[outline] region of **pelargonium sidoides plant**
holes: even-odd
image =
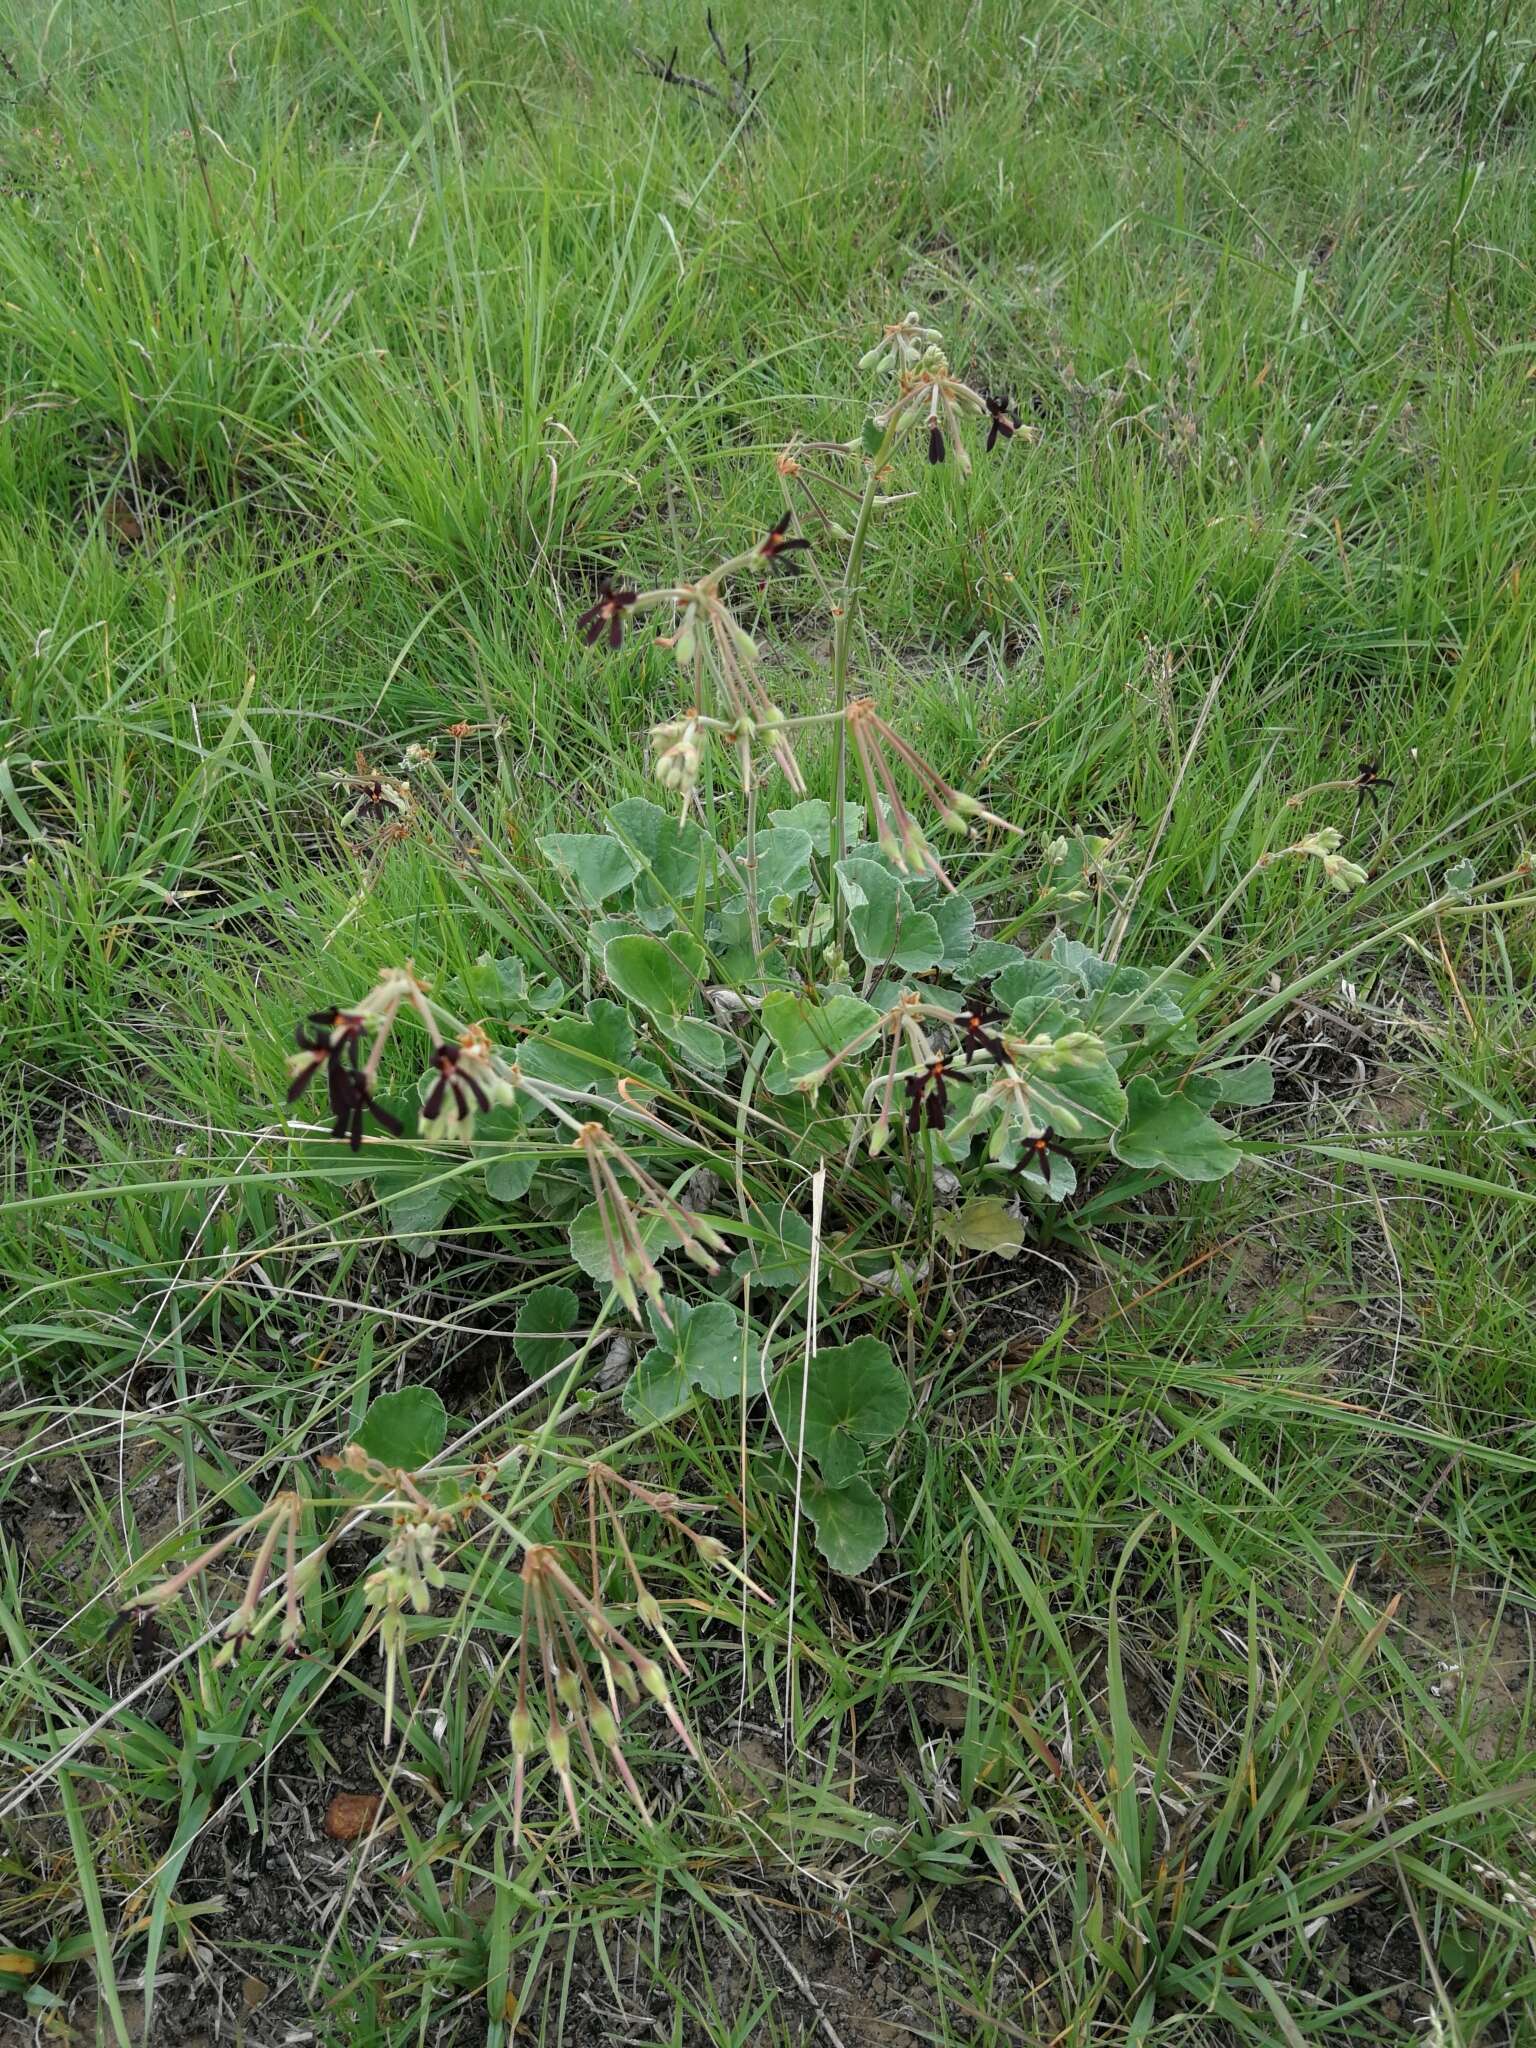
[[[562,1279],[528,1294],[513,1342],[533,1387],[573,1385],[616,1303],[646,1336],[623,1400],[636,1423],[663,1421],[701,1397],[766,1397],[774,1446],[752,1468],[765,1488],[788,1484],[837,1570],[864,1570],[887,1539],[878,1465],[908,1415],[908,1382],[879,1336],[859,1330],[859,1298],[912,1291],[934,1255],[1016,1251],[1028,1216],[1072,1199],[1080,1170],[1121,1162],[1139,1179],[1217,1180],[1236,1166],[1240,1147],[1213,1110],[1267,1101],[1272,1079],[1262,1061],[1202,1065],[1182,961],[1215,929],[1257,870],[1290,855],[1345,892],[1366,879],[1329,827],[1261,856],[1177,960],[1152,972],[1112,958],[1135,898],[1117,839],[1067,834],[1049,844],[1034,901],[1002,929],[982,929],[980,895],[945,871],[936,831],[970,844],[1019,829],[930,764],[868,693],[850,689],[866,542],[873,522],[914,494],[890,487],[905,445],[968,474],[967,431],[984,432],[987,451],[1032,438],[1006,398],[988,397],[953,375],[937,333],[911,314],[887,328],[860,367],[890,381],[853,440],[792,442],[776,458],[786,508],[765,537],[688,583],[605,586],[576,623],[586,644],[614,649],[651,614],[684,682],[684,704],[649,735],[663,806],[635,797],[611,805],[596,831],[549,834],[538,843],[580,916],[551,918],[602,992],[581,1003],[516,957],[486,957],[440,990],[408,964],[304,1019],[290,1063],[290,1104],[323,1077],[333,1139],[366,1156],[380,1205],[406,1249],[425,1255],[456,1206],[485,1223],[511,1203],[529,1224],[565,1228],[573,1264],[600,1292],[595,1316]],[[443,1465],[444,1411],[417,1427],[424,1388],[376,1399],[340,1471],[394,1518],[387,1551],[354,1600],[387,1653],[389,1698],[413,1628],[448,1584],[441,1557],[476,1516],[513,1536],[523,1555],[518,1693],[512,1724],[518,1806],[536,1718],[569,1810],[572,1733],[595,1766],[603,1749],[639,1801],[617,1747],[620,1700],[667,1699],[656,1666],[609,1617],[595,1561],[588,1594],[567,1570],[547,1516],[514,1529],[482,1477]],[[832,613],[831,692],[826,705],[789,717],[773,700],[737,592],[784,558],[813,551]],[[229,1641],[298,1640],[329,1542],[299,1555],[300,1496],[285,1493],[136,1604],[164,1605],[246,1535],[259,1550]],[[458,725],[451,779],[421,743],[405,749],[409,780],[387,781],[359,761],[349,818],[376,816],[393,841],[439,810],[459,832]],[[494,1470],[547,1504],[584,1464],[520,1444]],[[420,1028],[428,1057],[412,1098],[385,1088],[383,1061],[400,1025]],[[817,1240],[794,1198],[810,1167],[864,1158],[830,1195]],[[833,737],[830,795],[810,795],[803,748],[820,731]],[[855,1318],[807,1369],[795,1313],[822,1328]],[[741,806],[715,789],[714,761],[734,768]],[[637,1613],[655,1635],[661,1611],[642,1585]],[[917,1258],[909,1251],[915,1214],[931,1222]],[[364,1510],[342,1494],[337,1532]],[[719,1564],[719,1544],[693,1536],[701,1558]],[[663,1496],[645,1495],[642,1510],[672,1516]],[[760,815],[776,777],[787,800]]]
[[[584,642],[613,649],[652,614],[685,683],[686,704],[652,729],[653,773],[672,811],[636,798],[610,807],[601,832],[549,834],[539,843],[580,911],[590,963],[612,991],[575,1016],[560,989],[531,994],[520,961],[482,962],[469,1002],[500,1011],[491,1023],[461,1024],[409,969],[392,969],[360,1000],[313,1013],[300,1031],[290,1100],[323,1072],[336,1136],[360,1149],[368,1118],[395,1137],[412,1106],[379,1101],[380,1056],[399,1016],[415,1018],[430,1042],[413,1135],[432,1144],[495,1151],[485,1181],[506,1200],[549,1180],[549,1142],[567,1144],[591,1200],[572,1226],[575,1255],[636,1319],[671,1324],[661,1257],[679,1249],[715,1278],[728,1234],[689,1203],[692,1170],[719,1160],[718,1084],[745,1063],[752,1088],[774,1099],[779,1138],[897,1153],[908,1183],[961,1169],[1010,1181],[1018,1205],[1070,1198],[1079,1164],[1115,1158],[1136,1168],[1205,1180],[1231,1170],[1239,1149],[1212,1109],[1260,1099],[1268,1077],[1255,1067],[1192,1074],[1197,1044],[1181,1005],[1190,984],[1175,963],[1154,973],[1106,960],[1094,943],[1121,906],[1122,857],[1116,841],[1067,836],[1051,844],[1035,910],[1055,925],[1041,944],[978,934],[978,901],[946,873],[933,834],[1017,833],[1018,827],[948,780],[850,680],[866,542],[873,520],[914,493],[889,488],[905,441],[968,472],[967,423],[985,423],[986,449],[1032,437],[1007,398],[987,396],[953,374],[937,332],[913,313],[887,327],[860,367],[890,381],[854,440],[791,442],[776,459],[786,509],[764,537],[696,578],[646,588],[610,580],[576,623]],[[814,550],[832,613],[831,702],[790,717],[772,699],[737,597],[779,559]],[[466,1186],[467,1173],[410,1174],[394,1147],[379,1192],[409,1243],[421,1249]],[[823,727],[834,737],[831,801],[808,796],[802,744]],[[732,845],[708,761],[712,749],[737,771],[746,828]],[[1354,887],[1363,874],[1324,832],[1284,851],[1318,858],[1333,887]],[[762,820],[759,796],[777,775],[789,801]],[[430,749],[415,749],[417,781],[433,772]],[[539,1143],[544,1164],[515,1164]]]

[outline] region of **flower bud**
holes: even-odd
[[[532,1717],[525,1706],[520,1706],[509,1716],[509,1734],[515,1754],[520,1759],[526,1755],[532,1747],[534,1728]]]
[[[595,1740],[605,1748],[611,1749],[617,1746],[619,1739],[618,1725],[610,1709],[605,1705],[599,1704],[592,1712],[589,1718],[591,1730]]]
[[[552,1724],[546,1731],[545,1739],[546,1749],[553,1767],[562,1778],[568,1775],[570,1763],[570,1737],[565,1729]]]
[[[1321,862],[1324,874],[1331,885],[1341,893],[1347,894],[1364,885],[1369,879],[1368,871],[1362,866],[1338,854],[1323,855]]]
[[[636,1674],[643,1688],[650,1697],[664,1706],[670,1704],[670,1693],[662,1670],[654,1660],[642,1657],[636,1661]]]

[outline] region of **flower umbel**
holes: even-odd
[[[982,395],[953,375],[943,350],[935,343],[926,348],[914,366],[900,372],[897,398],[874,418],[890,440],[921,420],[926,424],[928,461],[933,464],[941,463],[951,447],[962,473],[969,474],[970,462],[959,424],[963,416],[986,416],[990,408]]]
[[[977,800],[955,789],[880,716],[871,697],[851,701],[844,714],[868,797],[872,821],[884,819],[878,835],[881,848],[902,873],[929,873],[949,889],[953,887],[920,827],[907,810],[892,763],[892,756],[909,771],[947,829],[965,834],[977,820],[1018,835],[1022,829],[983,807]]]
[[[615,1625],[594,1593],[590,1596],[569,1576],[552,1545],[530,1545],[522,1564],[523,1618],[519,1637],[517,1695],[509,1726],[513,1752],[513,1844],[520,1843],[527,1760],[537,1732],[530,1696],[530,1676],[543,1698],[543,1747],[559,1782],[573,1827],[580,1834],[580,1819],[571,1772],[571,1736],[575,1733],[595,1773],[598,1769],[597,1747],[601,1745],[643,1819],[651,1816],[621,1749],[621,1697],[632,1706],[645,1694],[660,1706],[691,1756],[699,1754],[672,1700],[662,1669]],[[602,1671],[605,1697],[592,1684],[591,1661],[594,1655]]]
[[[397,1137],[403,1128],[397,1118],[375,1101],[371,1072],[359,1062],[359,1044],[371,1020],[364,1011],[333,1010],[312,1012],[296,1029],[295,1038],[300,1051],[290,1059],[290,1084],[286,1099],[290,1105],[298,1101],[321,1068],[325,1070],[330,1110],[333,1117],[332,1138],[346,1139],[353,1152],[361,1149],[365,1116],[370,1117],[386,1132]]]
[[[1349,894],[1369,881],[1369,870],[1340,854],[1342,835],[1335,827],[1322,827],[1288,847],[1280,850],[1280,857],[1316,858],[1329,885],[1342,894]],[[1267,865],[1272,856],[1266,856],[1260,864]]]
[[[942,342],[942,331],[922,324],[920,315],[913,309],[899,321],[885,326],[879,342],[859,359],[858,370],[880,373],[889,369],[899,374],[913,368],[929,345]]]
[[[342,788],[353,795],[354,801],[341,820],[345,826],[360,818],[376,823],[389,822],[402,823],[410,817],[414,807],[409,780],[388,777],[370,768],[363,752],[359,749],[355,756],[355,773],[337,778]]]
[[[173,1601],[241,1540],[262,1532],[241,1600],[224,1625],[225,1642],[214,1659],[217,1665],[229,1664],[245,1643],[263,1634],[280,1611],[283,1617],[278,1639],[284,1652],[294,1652],[302,1628],[298,1595],[318,1570],[324,1546],[301,1561],[296,1554],[303,1503],[298,1493],[284,1490],[169,1577],[127,1602],[127,1611],[138,1616],[153,1612]],[[261,1603],[280,1541],[285,1549],[281,1608],[274,1601],[262,1614]]]
[[[705,1220],[682,1206],[597,1122],[581,1124],[573,1144],[584,1154],[599,1216],[609,1274],[615,1293],[636,1322],[643,1322],[638,1294],[643,1291],[664,1323],[670,1322],[662,1305],[663,1281],[645,1240],[641,1211],[661,1220],[688,1256],[712,1275],[720,1269],[712,1253],[728,1249],[726,1240]],[[624,1181],[632,1182],[639,1194],[639,1209],[627,1190]]]

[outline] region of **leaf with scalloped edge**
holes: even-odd
[[[802,1445],[830,1484],[838,1484],[856,1471],[869,1451],[894,1438],[907,1420],[911,1393],[906,1377],[893,1362],[889,1346],[873,1336],[862,1336],[845,1345],[820,1350],[810,1361],[801,1438],[801,1381],[808,1378],[802,1360],[791,1360],[781,1371],[772,1390],[772,1408],[784,1441],[793,1450]]]
[[[801,1503],[814,1528],[817,1547],[832,1569],[845,1576],[854,1576],[868,1569],[888,1541],[888,1529],[884,1507],[866,1479],[857,1475],[835,1485],[818,1480],[813,1474],[806,1474]]]
[[[1230,1132],[1211,1118],[1198,1102],[1182,1094],[1166,1094],[1144,1075],[1131,1080],[1127,1092],[1128,1109],[1125,1124],[1112,1141],[1114,1154],[1131,1167],[1165,1170],[1184,1180],[1200,1182],[1220,1180],[1236,1168],[1242,1152]]]

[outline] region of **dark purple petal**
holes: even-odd
[[[945,459],[945,442],[942,428],[935,422],[930,422],[927,453],[929,464],[941,464]]]
[[[397,1137],[401,1135],[404,1127],[400,1119],[369,1096],[366,1104],[367,1110],[377,1124],[388,1134]]]
[[[323,1061],[315,1059],[293,1078],[286,1093],[285,1101],[289,1105],[296,1103],[308,1088]]]

